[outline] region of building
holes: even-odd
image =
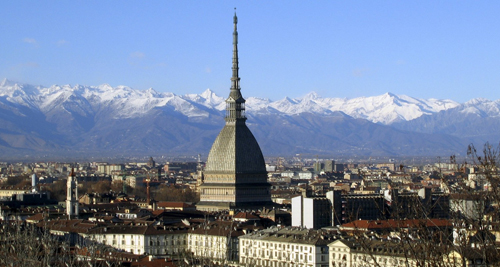
[[[302,195],[292,198],[292,226],[307,228],[318,229],[328,226],[332,226],[332,207],[330,202],[328,198],[322,197],[307,197]]]
[[[314,172],[316,173],[320,173],[324,168],[325,164],[321,162],[315,162],[313,165]]]
[[[327,192],[327,197],[331,203],[333,223],[335,225],[343,224],[351,221],[360,219],[375,220],[385,219],[390,215],[386,201],[383,194],[377,194],[373,193],[369,194],[361,194],[345,193],[335,189],[333,192]]]
[[[335,168],[334,165],[335,167],[335,161],[333,160],[328,160],[324,161],[324,171],[327,172],[333,172]]]
[[[97,168],[98,172],[104,174],[111,175],[111,173],[115,171],[122,172],[124,169],[124,165],[122,164],[110,164],[112,165],[104,164],[100,164],[102,165],[98,165]]]
[[[393,163],[378,163],[377,165],[376,163],[376,168],[380,169],[384,169],[388,171],[393,172],[396,170],[395,164]]]
[[[13,195],[26,194],[32,191],[32,187],[26,186],[19,187],[19,186],[8,185],[6,186],[0,186],[0,199],[8,199],[12,198]]]
[[[310,180],[314,178],[314,173],[310,171],[301,171],[297,172],[298,179],[303,180]]]
[[[450,249],[452,250],[433,251],[434,245],[429,245],[413,244],[389,241],[375,240],[366,240],[362,241],[350,240],[336,240],[328,245],[329,249],[330,267],[369,267],[373,266],[388,267],[405,267],[428,266],[496,266],[499,261],[498,252],[495,248],[489,251],[484,251],[474,248],[465,249],[457,247]]]
[[[73,217],[78,217],[79,213],[78,183],[74,173],[74,170],[72,169],[70,174],[67,180],[67,188],[66,209],[66,213],[70,218]]]
[[[137,254],[164,255],[177,255],[185,252],[187,245],[187,234],[188,228],[176,226],[170,227],[142,222],[138,223],[117,225],[107,225],[89,230],[86,235],[90,240],[94,240],[98,243],[108,245],[117,249]]]
[[[150,157],[148,161],[147,166],[150,168],[152,168],[156,166],[156,164],[152,157]]]
[[[311,230],[291,227],[283,228],[274,227],[252,233],[239,237],[239,262],[240,266],[258,266],[281,267],[293,266],[302,267],[323,267],[328,266],[328,244],[334,240],[334,236],[325,231],[317,230]]]
[[[337,240],[329,244],[329,249],[330,267],[366,267],[370,266],[399,267],[418,266],[414,258],[409,257],[407,251],[405,254],[405,249],[399,243],[393,242],[369,241],[364,243],[347,240]]]
[[[193,254],[194,257],[213,261],[223,263],[238,261],[238,237],[252,231],[252,227],[240,226],[237,222],[225,221],[217,221],[206,224],[200,225],[189,231],[188,242],[188,251]]]
[[[157,203],[157,209],[160,210],[170,211],[174,210],[183,211],[195,211],[196,209],[197,208],[193,205],[187,203],[181,202],[173,202],[161,201]]]
[[[424,229],[426,234],[432,233],[433,238],[438,238],[442,243],[451,241],[453,226],[452,222],[447,219],[427,219],[414,219],[396,220],[392,219],[384,220],[356,220],[342,225],[338,227],[339,230],[345,232],[364,232],[375,233],[379,235],[397,235],[402,232],[415,234]]]
[[[411,191],[401,191],[396,189],[390,190],[385,190],[384,194],[387,202],[390,206],[389,210],[390,212],[391,218],[449,218],[450,214],[450,195],[439,191],[432,192],[431,188],[425,187],[420,189]]]
[[[197,205],[197,209],[207,211],[252,208],[261,208],[266,205],[271,205],[270,185],[267,181],[267,175],[265,161],[258,143],[253,135],[246,125],[245,106],[245,100],[241,94],[238,61],[238,47],[237,18],[235,13],[234,19],[233,46],[233,61],[230,94],[226,101],[226,114],[225,119],[226,123],[214,142],[209,154],[203,176],[203,182],[200,188],[200,201]]]

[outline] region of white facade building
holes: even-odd
[[[404,253],[400,243],[398,243],[387,241],[372,241],[368,240],[359,244],[351,241],[343,240],[338,240],[329,244],[329,249],[330,267],[369,267],[373,266],[388,267],[412,267],[417,266],[416,261]]]
[[[147,225],[147,223],[143,223],[138,225],[116,225],[92,229],[88,234],[88,238],[99,243],[111,246],[115,248],[136,254],[167,255],[176,255],[185,252],[187,245],[187,228],[175,228],[160,226]]]
[[[291,199],[292,209],[292,226],[297,227],[309,228],[316,229],[332,225],[332,220],[331,204],[329,200],[325,198],[321,198],[317,197],[314,198],[310,197],[305,197],[301,195]]]
[[[333,241],[333,236],[324,231],[318,230],[310,230],[290,227],[286,228],[278,228],[276,227],[263,230],[239,237],[239,260],[240,266],[255,266],[278,267],[298,266],[299,267],[324,267],[328,266],[328,248],[327,244]]]
[[[314,175],[314,173],[309,171],[301,171],[297,173],[299,179],[304,180],[308,180],[313,179]]]

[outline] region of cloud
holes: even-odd
[[[206,67],[205,70],[206,73],[211,73],[212,71],[210,67]]]
[[[130,65],[140,69],[146,70],[150,70],[158,68],[165,67],[166,65],[165,63],[161,62],[156,63],[152,60],[151,59],[146,57],[145,53],[139,51],[135,51],[137,52],[130,53],[128,59],[128,61]]]
[[[24,62],[10,67],[11,70],[14,71],[19,71],[28,69],[33,68],[37,68],[41,66],[36,62]]]
[[[158,63],[150,65],[145,65],[141,67],[142,69],[147,70],[151,70],[164,67],[166,66],[166,64],[162,62]]]
[[[369,69],[365,68],[357,68],[359,69],[354,69],[352,72],[353,76],[358,77],[362,77],[366,75],[369,71]]]
[[[130,54],[130,58],[137,59],[142,59],[146,56],[145,55],[143,52],[137,51],[135,52],[134,52]]]
[[[401,60],[398,60],[394,63],[397,65],[403,65],[407,63],[405,61],[400,59]]]
[[[68,44],[68,41],[67,41],[63,39],[59,40],[58,40],[56,44],[58,45],[56,46],[62,46]]]
[[[23,42],[31,44],[33,44],[36,48],[38,45],[37,41],[33,38],[25,38],[24,37]]]
[[[38,68],[40,65],[38,63],[34,62],[27,62],[22,65],[25,67]]]
[[[128,59],[129,64],[133,66],[137,66],[141,65],[141,61],[143,61],[145,57],[145,55],[143,52],[137,51],[136,52],[130,53]]]

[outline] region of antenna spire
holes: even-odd
[[[239,82],[240,80],[239,76],[239,72],[238,47],[238,37],[237,26],[237,22],[236,7],[235,9],[235,13],[233,19],[234,26],[233,37],[233,54],[232,67],[231,90],[240,90]]]
[[[233,123],[237,121],[243,122],[246,120],[245,113],[245,100],[242,96],[240,88],[239,66],[238,65],[239,62],[238,57],[238,43],[237,20],[236,11],[233,20],[234,25],[233,38],[233,47],[232,70],[231,85],[229,97],[226,101],[226,122],[230,122]]]

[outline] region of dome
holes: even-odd
[[[205,172],[208,173],[212,172],[223,173],[266,173],[265,163],[263,155],[259,146],[254,136],[244,123],[236,123],[234,124],[226,124],[217,137],[210,151],[206,165]]]

